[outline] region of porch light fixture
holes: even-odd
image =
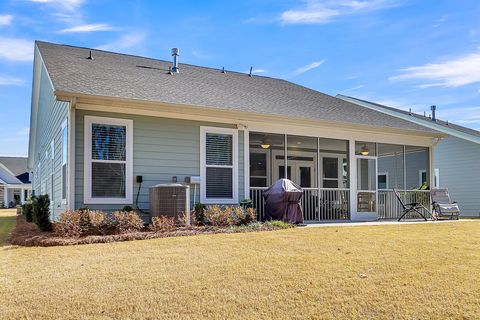
[[[261,146],[261,148],[265,149],[269,149],[270,147],[270,145],[265,143],[263,143],[259,146]]]
[[[361,149],[360,152],[360,154],[364,156],[368,156],[369,154],[369,149],[366,144],[364,144]]]

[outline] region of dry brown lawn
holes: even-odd
[[[304,228],[258,233],[206,235],[115,243],[46,248],[9,246],[0,248],[0,319],[169,319],[352,319],[480,319],[480,220],[430,224],[316,228]]]

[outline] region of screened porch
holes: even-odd
[[[279,178],[288,178],[302,187],[304,191],[301,203],[304,215],[304,220],[308,222],[319,221],[350,220],[353,212],[358,219],[373,213],[380,219],[392,219],[401,215],[401,207],[394,195],[393,188],[397,189],[406,201],[415,200],[430,206],[429,186],[430,176],[428,147],[421,147],[325,138],[256,132],[249,132],[250,196],[261,220],[264,213],[264,201],[261,193]],[[351,173],[352,161],[356,161],[353,167],[355,171]],[[353,179],[354,188],[350,187]]]

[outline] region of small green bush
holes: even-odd
[[[245,209],[252,208],[253,208],[253,203],[251,199],[245,199],[240,202],[240,206]]]
[[[0,209],[6,209],[5,203],[3,200],[0,204]]]
[[[265,223],[266,225],[270,225],[276,228],[282,229],[286,229],[294,227],[292,225],[283,221],[277,220],[273,220],[271,221],[266,221]]]
[[[194,211],[192,215],[194,218],[196,226],[197,225],[203,225],[206,223],[205,212],[206,207],[205,205],[201,203],[197,203],[195,206]]]
[[[128,205],[127,205],[123,207],[121,211],[126,212],[130,212],[134,211],[132,207]]]
[[[38,226],[41,231],[50,231],[52,227],[50,220],[50,201],[48,195],[40,195],[33,200],[33,222]]]
[[[23,215],[24,215],[27,222],[32,222],[33,220],[33,205],[31,200],[28,200],[23,206],[23,210],[22,208]]]

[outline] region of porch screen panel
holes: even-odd
[[[250,165],[250,187],[267,187],[277,180],[285,177],[285,136],[281,134],[274,134],[258,132],[249,132],[249,139]]]
[[[291,135],[287,135],[287,173],[291,180],[303,188],[317,188],[317,159],[318,139],[315,137],[311,137]]]
[[[349,188],[349,169],[348,146],[348,141],[336,139],[320,138],[319,141],[319,152],[320,160],[319,158],[320,170],[320,188]]]
[[[217,133],[207,133],[206,137],[206,197],[208,198],[229,199],[233,197],[233,135]]]
[[[401,190],[405,189],[404,180],[404,145],[384,144],[379,143],[377,147],[378,149],[378,190],[387,189],[393,189],[393,188]]]
[[[406,190],[423,189],[430,189],[429,162],[429,151],[428,147],[410,146],[405,146],[405,150],[406,184]]]

